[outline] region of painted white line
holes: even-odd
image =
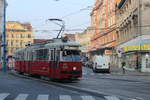
[[[10,93],[0,93],[0,100],[4,100],[9,94]]]
[[[95,98],[91,96],[81,96],[82,100],[95,100]]]
[[[60,96],[59,100],[72,100],[71,97],[72,96],[66,95],[60,95]]]
[[[140,97],[136,97],[136,99],[140,100],[144,100],[144,99]]]
[[[104,96],[105,99],[110,100],[121,100],[115,96]]]
[[[37,100],[48,100],[49,99],[49,95],[38,95]]]
[[[28,94],[20,94],[14,99],[17,100],[26,100],[28,96]]]

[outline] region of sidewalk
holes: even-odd
[[[125,74],[123,74],[123,72],[122,68],[113,67],[112,69],[111,67],[111,74],[116,75],[122,75],[135,76],[150,76],[150,73],[146,72],[141,72],[137,70],[133,69],[126,68],[125,70]]]

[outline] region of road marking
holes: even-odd
[[[48,100],[49,96],[50,95],[38,95],[37,100]]]
[[[105,99],[110,100],[121,100],[115,96],[104,96]]]
[[[17,96],[18,97],[14,99],[16,100],[26,100],[28,96],[28,94],[20,94]]]
[[[66,95],[60,95],[60,99],[58,100],[72,100],[71,97],[72,96]]]
[[[0,100],[4,100],[9,94],[10,93],[0,93]]]
[[[144,99],[140,97],[136,97],[136,99],[140,100],[144,100]]]
[[[82,100],[96,100],[91,96],[81,96]]]

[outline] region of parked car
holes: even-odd
[[[98,55],[94,57],[93,60],[93,68],[92,66],[93,72],[105,72],[109,73],[110,71],[110,60],[109,56],[104,56]]]

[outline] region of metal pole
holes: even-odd
[[[5,72],[7,72],[7,56],[6,58],[7,54],[6,56],[7,50],[7,49],[6,45],[7,47],[6,42],[6,0],[4,0],[4,4],[3,7],[4,5],[3,12],[3,28],[2,41],[2,57],[3,63],[2,64],[4,73]]]
[[[142,39],[142,31],[141,27],[142,29],[141,25],[142,27],[141,18],[141,5],[142,1],[140,0],[138,0],[138,28],[137,26],[138,30],[138,36],[140,40],[140,45],[139,43],[140,47],[139,49],[140,49],[138,53],[138,67],[137,65],[139,72],[141,69],[142,64],[140,64],[142,63],[141,56],[141,47],[142,43],[141,45]],[[140,62],[140,63],[139,63],[139,62]]]
[[[64,32],[65,26],[64,21],[62,21],[62,24],[61,29],[58,34],[57,37],[58,39],[59,37],[59,35]]]
[[[59,35],[64,32],[65,28],[65,22],[61,19],[54,18],[50,19],[47,20],[51,21],[57,21],[62,22],[62,26],[61,24],[55,23],[56,24],[60,26],[61,28],[56,38],[59,38]]]

